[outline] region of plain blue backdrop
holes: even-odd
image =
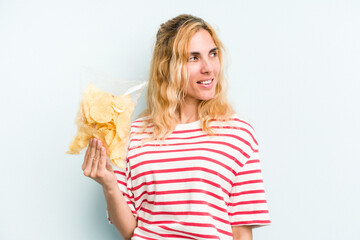
[[[35,0],[0,0],[0,73],[1,145],[0,190],[0,239],[8,240],[29,239],[43,240],[54,239],[120,239],[116,229],[107,223],[105,211],[106,207],[101,187],[95,182],[83,176],[81,169],[83,155],[73,156],[64,154],[76,129],[74,123],[81,92],[81,67],[86,67],[123,79],[144,79],[147,75],[156,32],[160,24],[181,13],[190,13],[205,19],[216,29],[227,50],[228,59],[229,98],[239,114],[252,123],[259,138],[263,175],[273,225],[254,230],[254,239],[298,240],[311,239],[355,239],[357,235],[360,195],[358,170],[360,166],[358,142],[360,116],[359,109],[360,6],[359,1],[337,0],[287,1],[283,0],[267,1],[157,1]],[[136,109],[137,114],[146,107],[143,95]]]

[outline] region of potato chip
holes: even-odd
[[[115,97],[111,94],[104,92],[96,87],[92,84],[89,84],[84,93],[80,108],[76,120],[78,130],[69,147],[68,154],[79,154],[81,150],[87,146],[91,138],[95,137],[103,141],[104,146],[107,148],[107,152],[111,162],[119,167],[124,167],[124,160],[126,156],[126,145],[130,132],[131,118],[135,105],[132,100],[130,95],[120,95]]]
[[[98,123],[105,123],[110,122],[113,118],[114,113],[114,109],[110,106],[107,106],[102,104],[98,104],[90,108],[90,115],[93,120]]]
[[[123,165],[122,160],[125,159],[126,151],[125,146],[126,148],[126,142],[121,140],[119,137],[120,136],[116,136],[111,146],[110,147],[110,158],[113,162],[115,164],[121,167],[123,167],[119,165]]]
[[[131,99],[131,96],[129,95],[120,95],[115,97],[114,96],[113,103],[114,110],[118,112],[119,113],[123,112],[127,109],[133,109],[134,107],[134,105]]]
[[[82,104],[83,117],[84,116],[86,122],[92,123],[94,122],[92,118],[91,120],[90,113],[90,107],[94,105],[95,97],[100,94],[101,94],[102,91],[94,86],[93,84],[89,84],[84,93],[83,99],[81,104]]]
[[[116,133],[116,131],[114,130],[110,130],[105,136],[105,141],[108,146],[110,146],[112,143],[115,137]]]
[[[130,114],[129,116],[126,112],[122,112],[124,113],[119,114],[114,120],[116,127],[116,132],[117,134],[120,138],[121,139],[125,138],[126,134],[130,131],[131,118]]]
[[[85,125],[83,125],[79,127],[77,134],[73,139],[69,147],[68,154],[79,154],[82,149],[86,147],[90,139],[93,132],[93,130],[89,128]]]

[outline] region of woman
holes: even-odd
[[[252,239],[252,226],[266,225],[270,222],[262,180],[257,144],[253,128],[245,121],[239,118],[227,102],[225,92],[226,84],[223,71],[223,46],[211,26],[201,19],[190,15],[180,15],[162,24],[158,32],[151,65],[147,99],[147,110],[132,124],[126,162],[126,170],[114,170],[106,161],[106,150],[98,139],[91,139],[82,168],[85,175],[92,178],[102,185],[107,203],[109,219],[115,226],[124,239]]]

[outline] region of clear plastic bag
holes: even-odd
[[[107,150],[108,157],[112,163],[118,167],[123,168],[126,155],[126,149],[130,132],[131,121],[133,112],[140,96],[147,85],[147,81],[126,81],[117,79],[106,74],[96,72],[88,68],[83,68],[81,74],[81,83],[83,91],[81,103],[76,118],[77,132],[71,142],[67,154],[80,154],[81,150],[85,148],[88,144],[90,139],[93,137],[100,139]]]

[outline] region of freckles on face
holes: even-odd
[[[218,81],[218,74],[220,67],[220,62],[218,56],[218,49],[213,40],[210,34],[207,30],[201,29],[193,35],[190,40],[189,47],[189,57],[188,61],[186,65],[188,76],[188,85],[186,91],[186,100],[191,101],[197,103],[202,100],[208,100],[214,97],[216,85]]]

